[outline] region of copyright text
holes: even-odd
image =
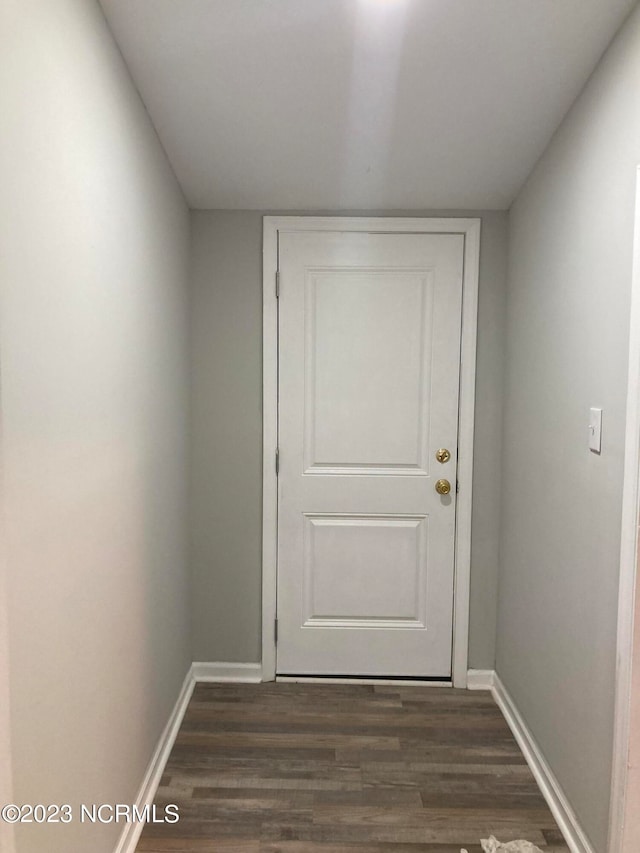
[[[81,823],[109,824],[114,823],[131,823],[176,824],[180,819],[178,806],[172,803],[164,806],[148,805],[143,806],[124,804],[82,804],[74,809],[70,804],[56,805],[24,805],[8,804],[0,807],[0,821],[13,824],[46,823],[70,824],[76,819]]]

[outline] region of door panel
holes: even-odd
[[[424,628],[426,621],[426,559],[427,519],[390,516],[305,516],[304,602],[305,606],[303,626],[346,627],[391,627]]]
[[[277,669],[279,674],[449,677],[451,670],[456,464],[463,246],[462,235],[300,232],[280,234],[279,364],[278,625]],[[440,496],[433,487],[440,476],[454,484],[451,495]],[[434,458],[438,447],[448,447],[452,458],[442,465]]]
[[[306,330],[305,472],[388,473],[390,468],[397,472],[410,473],[421,469],[426,461],[428,443],[427,412],[432,312],[432,273],[422,271],[346,270],[308,271],[306,286]]]

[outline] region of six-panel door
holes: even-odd
[[[456,465],[463,254],[463,235],[318,232],[283,232],[279,239],[280,296],[279,323],[278,627],[277,674],[451,677]],[[449,496],[436,493],[436,480],[447,479],[453,486]],[[435,457],[440,447],[450,450],[450,459],[442,465]]]

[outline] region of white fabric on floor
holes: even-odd
[[[484,853],[542,853],[541,849],[530,842],[523,840],[519,840],[503,843],[499,842],[493,835],[488,839],[482,839],[481,843]],[[467,853],[467,850],[461,850],[461,853]]]

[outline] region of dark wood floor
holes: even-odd
[[[157,805],[178,804],[181,817],[177,825],[148,824],[136,849],[142,853],[351,853],[460,853],[461,845],[471,853],[480,853],[479,838],[494,834],[501,840],[528,839],[548,853],[569,853],[555,822],[501,714],[488,693],[424,687],[270,684],[248,685],[200,685],[196,687],[156,797]]]

